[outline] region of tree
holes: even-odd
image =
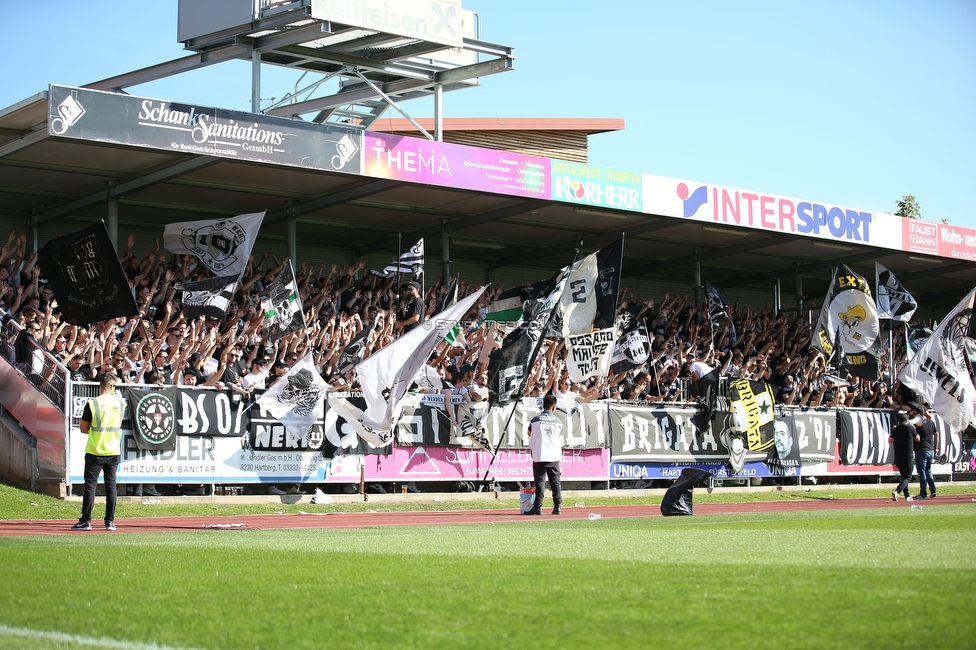
[[[912,219],[919,219],[921,218],[919,206],[914,195],[904,195],[896,202],[897,210],[894,215]]]

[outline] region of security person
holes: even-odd
[[[99,384],[100,394],[86,404],[80,423],[80,431],[89,436],[85,456],[85,486],[83,495],[81,519],[70,529],[74,531],[92,531],[91,520],[99,474],[103,471],[106,497],[105,528],[110,531],[116,531],[114,520],[117,499],[116,472],[120,457],[120,437],[121,425],[126,406],[124,399],[115,394],[115,387],[118,381],[117,375],[111,371],[102,375]]]
[[[529,515],[542,515],[545,480],[548,475],[554,502],[553,515],[560,515],[562,502],[561,487],[560,460],[562,455],[561,438],[562,423],[554,414],[558,399],[551,393],[543,397],[543,412],[531,420],[529,426],[530,448],[533,461],[533,473],[535,488],[535,498],[533,508],[524,514]]]

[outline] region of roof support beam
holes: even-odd
[[[630,276],[641,275],[665,269],[692,264],[698,259],[714,259],[765,248],[789,240],[789,235],[776,234],[756,240],[730,246],[716,248],[698,252],[666,260],[661,260],[624,269],[625,275]]]
[[[91,206],[104,202],[113,197],[119,197],[146,187],[167,181],[217,163],[221,159],[208,156],[195,156],[172,165],[158,169],[138,177],[125,181],[90,194],[36,213],[31,217],[30,224],[33,227],[45,222],[79,211]]]
[[[300,203],[296,203],[284,208],[267,213],[263,222],[265,224],[272,223],[292,217],[298,217],[305,214],[340,205],[395,188],[403,184],[402,182],[389,180],[376,180]]]
[[[809,272],[821,269],[834,269],[839,263],[852,264],[868,261],[887,256],[890,252],[880,250],[876,251],[868,251],[855,255],[849,255],[826,260],[815,261],[805,264],[786,267],[772,271],[748,275],[741,275],[732,278],[723,284],[722,288],[750,285],[767,280],[792,277],[799,273]]]
[[[225,61],[242,58],[249,58],[252,48],[240,45],[231,45],[217,49],[181,58],[89,84],[83,87],[90,89],[106,91],[113,91],[142,84]]]
[[[553,203],[536,199],[531,199],[489,212],[458,220],[405,234],[412,239],[438,235],[447,232],[456,232],[468,228],[497,221],[534,210],[539,210]],[[354,250],[354,257],[358,258],[367,254],[395,247],[399,237],[390,237],[358,248]]]
[[[0,147],[0,159],[22,150],[40,142],[47,138],[48,134],[46,129],[40,129],[13,141],[7,143]]]
[[[595,248],[599,248],[616,240],[624,234],[634,236],[662,230],[684,223],[680,221],[671,219],[657,219],[648,221],[642,224],[609,232],[586,238],[587,246]],[[515,264],[523,263],[529,255],[533,260],[546,258],[555,255],[575,250],[579,239],[575,239],[526,253],[513,255],[488,262],[488,269],[492,271]]]

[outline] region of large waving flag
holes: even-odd
[[[302,308],[302,303],[292,266],[289,260],[269,285],[268,294],[268,299],[261,303],[264,310],[264,320],[262,326],[262,332],[267,342],[273,343],[289,333],[303,329],[306,325]]]
[[[258,398],[257,403],[285,426],[286,432],[296,443],[305,440],[310,433],[316,421],[316,411],[326,396],[328,385],[319,374],[312,361],[312,354],[308,353],[291,368],[262,395]]]
[[[345,347],[342,352],[336,365],[336,369],[341,375],[349,372],[364,359],[369,337],[374,331],[377,323],[374,321],[363,327],[361,331],[354,336]]]
[[[58,237],[48,242],[38,253],[38,265],[57,299],[63,320],[74,325],[86,326],[91,323],[117,317],[137,316],[139,312],[123,269],[104,223],[100,222],[76,232]]]
[[[485,288],[481,287],[475,292],[461,300],[457,304],[425,321],[422,326],[415,328],[373,354],[356,366],[357,373],[366,403],[365,411],[356,407],[346,399],[334,399],[331,404],[356,430],[361,437],[375,446],[384,446],[392,440],[394,427],[401,411],[400,401],[421,370],[433,350],[479,299]]]
[[[893,273],[875,261],[876,283],[877,290],[876,297],[878,318],[909,322],[917,307],[917,302],[898,280]]]
[[[567,266],[545,283],[550,289],[545,298],[536,302],[531,308],[526,310],[524,323],[505,337],[501,347],[490,353],[488,370],[489,401],[492,406],[507,404],[520,398],[540,345],[545,333],[548,329],[553,309],[558,303],[566,285],[569,270]]]
[[[950,312],[903,369],[899,376],[902,383],[918,393],[946,422],[955,431],[965,430],[976,414],[976,391],[967,366],[964,341],[969,331],[976,289],[974,289]]]
[[[847,369],[850,374],[873,381],[877,380],[879,375],[878,357],[881,351],[878,314],[870,286],[864,278],[841,263],[836,269],[813,333],[811,346],[821,350],[827,359],[839,358],[839,365]]]
[[[552,315],[548,336],[563,338],[573,335],[587,333],[595,328],[604,329],[613,327],[614,323],[622,262],[623,241],[623,236],[613,244],[584,258],[573,265],[567,281],[567,287]]]
[[[240,277],[245,269],[262,223],[265,212],[240,215],[226,219],[171,223],[164,227],[164,247],[172,253],[195,255],[214,275]]]

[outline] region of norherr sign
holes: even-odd
[[[312,18],[358,27],[383,33],[393,34],[430,42],[441,43],[455,47],[463,47],[461,19],[461,2],[449,0],[402,0],[392,3],[381,0],[312,0]]]
[[[170,102],[77,88],[50,86],[48,133],[53,136],[108,142],[188,153],[359,174],[361,170],[361,136],[355,130],[288,119]]]

